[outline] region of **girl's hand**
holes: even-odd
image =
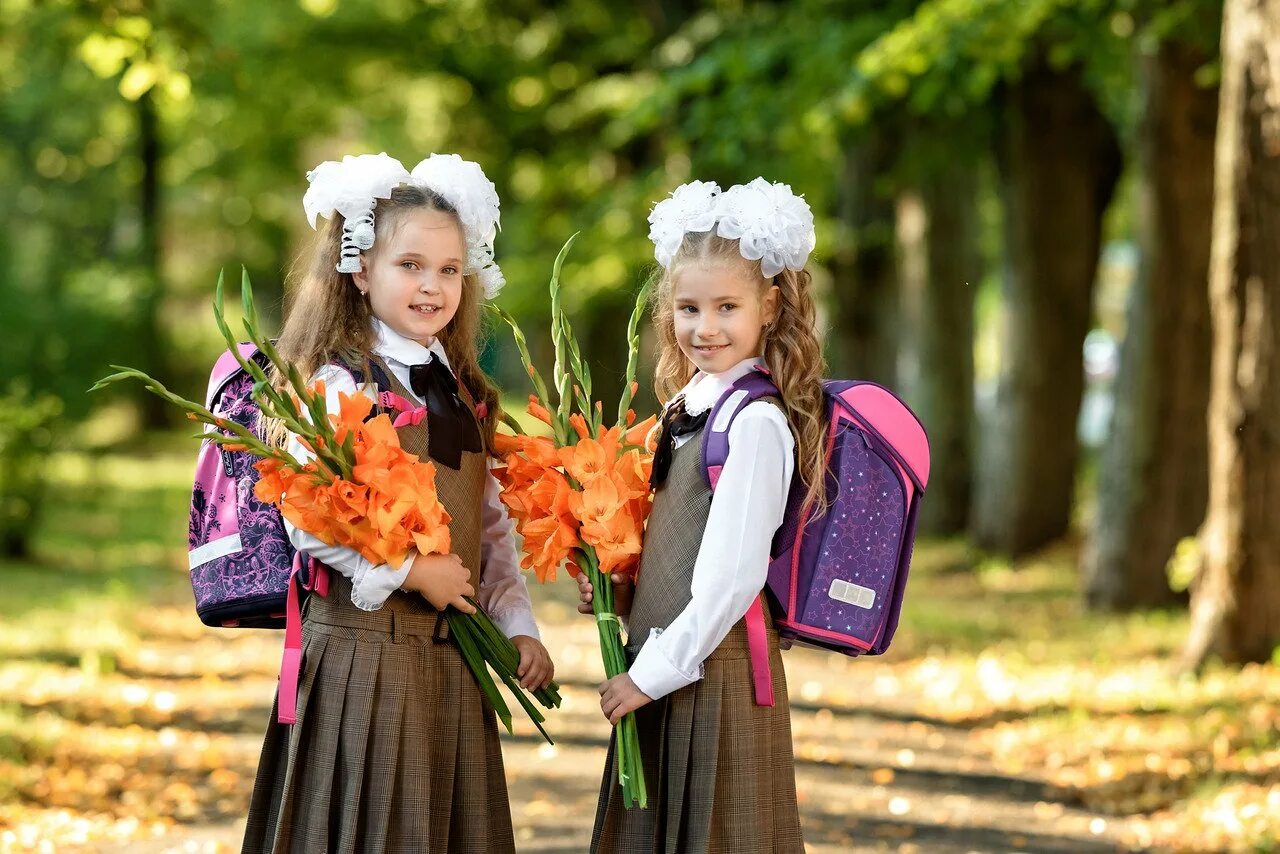
[[[442,610],[451,605],[466,614],[475,613],[475,608],[463,597],[474,596],[475,592],[470,582],[470,573],[457,555],[420,554],[415,558],[402,587],[419,593],[438,609]]]
[[[624,715],[652,702],[652,698],[640,691],[627,673],[623,673],[599,685],[601,697],[601,710],[612,725],[617,725]]]
[[[630,614],[634,591],[634,583],[632,576],[615,573],[611,575],[614,598],[614,613],[619,616],[626,616]],[[593,593],[593,587],[585,573],[580,573],[577,578],[580,595],[579,612],[587,615],[595,613],[592,605]]]
[[[521,655],[517,671],[520,686],[528,691],[548,687],[554,678],[554,665],[545,646],[538,639],[525,635],[518,635],[510,638]]]

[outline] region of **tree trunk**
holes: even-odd
[[[1280,502],[1280,250],[1275,237],[1280,234],[1280,0],[1226,0],[1222,39],[1222,78],[1215,167],[1215,197],[1209,291],[1213,338],[1209,416],[1209,505],[1199,540],[1202,563],[1192,587],[1191,631],[1180,663],[1194,669],[1214,654],[1229,662],[1266,661],[1280,642],[1280,527],[1275,518]]]
[[[1121,156],[1113,130],[1084,86],[1079,68],[1057,72],[1037,63],[1007,89],[1004,118],[997,150],[1004,210],[1006,268],[1003,285],[1003,325],[994,421],[985,432],[973,526],[974,542],[981,547],[1012,556],[1027,553],[1063,535],[1069,528],[1077,455],[1076,426],[1083,385],[1082,346],[1089,324],[1103,218],[1121,169]]]
[[[898,299],[895,264],[895,206],[893,196],[877,183],[891,170],[897,147],[883,132],[873,131],[867,137],[846,146],[838,205],[842,229],[842,245],[831,260],[834,314],[830,356],[833,376],[872,380],[893,387],[897,384],[897,351]]]
[[[1167,41],[1142,63],[1147,100],[1137,142],[1143,171],[1139,200],[1140,269],[1129,298],[1127,329],[1122,348],[1112,430],[1102,456],[1096,524],[1084,563],[1086,600],[1092,608],[1129,609],[1173,604],[1179,598],[1169,586],[1165,566],[1180,539],[1194,534],[1204,515],[1208,489],[1207,439],[1203,414],[1208,407],[1210,335],[1207,293],[1213,190],[1213,150],[1218,92],[1196,85],[1193,75],[1208,59],[1202,51],[1183,42]]]
[[[142,172],[139,188],[139,210],[141,226],[139,258],[145,290],[141,302],[141,316],[139,320],[140,345],[145,369],[157,378],[170,376],[164,332],[160,315],[163,298],[163,280],[160,267],[161,213],[160,190],[160,172],[162,160],[162,147],[153,92],[147,92],[140,97],[137,103],[139,150]],[[158,396],[147,393],[140,395],[145,426],[160,429],[170,423],[169,406]]]
[[[950,535],[964,532],[968,527],[972,481],[972,457],[974,401],[974,297],[982,272],[978,248],[977,191],[976,163],[959,161],[923,180],[921,194],[925,211],[925,251],[927,264],[918,311],[918,325],[914,335],[919,362],[915,395],[917,410],[929,433],[932,463],[927,501],[922,504],[920,525],[923,532],[935,535]]]

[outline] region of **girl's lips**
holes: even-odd
[[[439,307],[424,305],[411,305],[410,308],[416,313],[426,316],[430,316],[439,311]]]

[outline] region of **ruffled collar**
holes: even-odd
[[[697,372],[676,397],[684,396],[686,413],[696,415],[709,410],[732,385],[756,367],[764,367],[765,363],[761,357],[751,357],[722,372],[713,374]]]

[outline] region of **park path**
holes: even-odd
[[[180,606],[139,611],[140,640],[105,666],[50,654],[5,668],[0,687],[31,721],[58,741],[41,779],[20,780],[19,790],[28,800],[88,812],[105,801],[117,818],[115,831],[89,845],[59,844],[57,851],[190,852],[236,851],[279,658],[279,636],[273,633],[206,631]],[[811,853],[890,850],[940,852],[1001,851],[1065,852],[1117,851],[1130,836],[1124,820],[1092,813],[1033,774],[1010,776],[994,767],[979,731],[983,721],[949,722],[919,711],[926,705],[883,678],[886,665],[874,660],[850,661],[804,649],[786,653],[803,827]],[[559,667],[565,702],[548,724],[558,744],[544,744],[528,725],[503,741],[519,852],[583,852],[587,846],[609,733],[595,700],[598,675],[594,627],[570,609],[565,585],[536,592],[545,639]],[[143,816],[141,828],[118,816]]]

